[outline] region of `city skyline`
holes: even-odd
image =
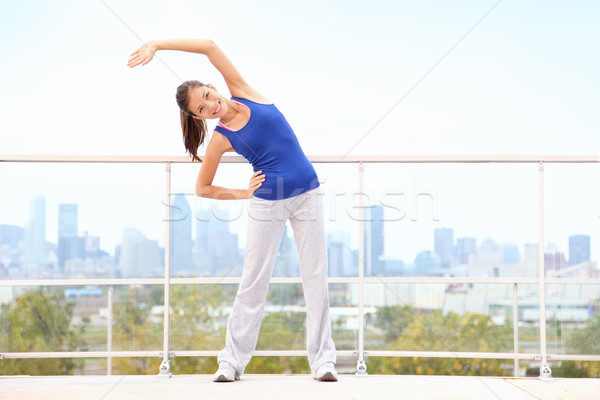
[[[182,80],[195,79],[211,83],[227,97],[225,81],[203,56],[173,52],[158,52],[160,60],[135,71],[126,67],[129,54],[145,40],[172,37],[202,37],[214,39],[253,87],[283,111],[307,155],[533,155],[571,155],[597,153],[600,143],[597,83],[600,58],[593,50],[600,27],[594,18],[600,5],[590,2],[577,4],[532,2],[499,4],[469,35],[460,40],[486,10],[485,5],[461,1],[451,6],[439,0],[416,5],[398,2],[346,2],[341,16],[337,3],[310,1],[301,3],[273,2],[272,7],[252,7],[249,2],[190,4],[183,16],[176,4],[145,3],[143,18],[133,4],[101,3],[48,3],[36,0],[29,3],[3,3],[0,17],[6,53],[14,55],[1,65],[4,91],[0,94],[0,148],[7,154],[90,155],[184,155],[178,109],[172,95]],[[526,243],[537,239],[537,164],[400,165],[364,163],[364,182],[372,204],[399,202],[384,212],[395,218],[409,207],[401,207],[400,192],[408,204],[422,192],[438,192],[440,225],[455,227],[455,235]],[[102,232],[104,246],[111,248],[120,241],[123,225],[134,226],[164,244],[164,165],[3,163],[0,175],[5,195],[0,208],[0,222],[22,226],[27,217],[26,200],[35,194],[46,194],[48,205],[73,202],[102,212],[80,212],[80,223],[91,232]],[[599,237],[600,196],[597,164],[545,164],[547,240],[567,249],[567,233],[577,232]],[[314,164],[329,193],[357,193],[358,166]],[[387,238],[386,246],[394,257],[409,258],[396,243],[419,249],[430,246],[431,226],[407,223]],[[214,180],[227,187],[244,188],[252,172],[251,166],[220,165]],[[192,194],[199,163],[172,166],[173,191]],[[339,223],[329,224],[329,229],[352,231],[351,244],[356,247],[358,239],[350,217],[335,215]],[[25,106],[32,97],[46,106],[35,112],[44,129],[23,122],[32,116]],[[328,107],[324,112],[315,112],[311,87],[316,88]],[[361,101],[361,112],[356,112],[356,82],[361,82],[361,96],[374,101]],[[82,82],[91,82],[93,95],[80,102]],[[234,228],[244,243],[243,216]],[[242,38],[237,30],[222,29],[231,24],[245,31]],[[90,109],[102,114],[89,124]],[[540,9],[545,10],[542,18],[530,18]],[[48,215],[48,225],[54,227],[56,216]],[[53,228],[47,235],[52,242],[57,233]],[[216,121],[209,121],[208,140]],[[595,255],[600,253],[600,244],[593,243]],[[282,14],[302,17],[281,19]],[[238,6],[243,12],[231,13]]]
[[[58,204],[58,243],[50,243],[41,232],[46,230],[46,199],[41,195],[30,200],[30,218],[24,227],[0,224],[0,244],[2,251],[1,265],[20,263],[20,276],[36,276],[32,268],[41,268],[50,264],[55,266],[53,272],[61,276],[73,273],[78,268],[89,270],[97,269],[106,273],[110,269],[107,258],[114,260],[114,270],[120,277],[132,277],[144,275],[161,276],[164,264],[164,249],[156,239],[146,238],[143,232],[134,227],[123,227],[121,243],[109,251],[101,249],[101,236],[91,236],[84,230],[82,236],[77,235],[79,205],[74,203]],[[454,237],[454,228],[442,227],[435,228],[430,249],[415,249],[414,259],[398,259],[385,252],[385,223],[382,206],[365,206],[365,274],[374,276],[443,274],[457,276],[499,276],[502,272],[497,269],[513,265],[522,270],[511,270],[513,274],[535,275],[537,271],[537,243],[498,243],[490,237],[481,240],[471,237]],[[238,244],[238,234],[230,232],[228,211],[220,209],[196,209],[194,213],[183,194],[175,195],[171,208],[171,275],[176,276],[222,276],[233,273],[240,275],[244,248]],[[591,235],[571,234],[569,238],[569,249],[561,249],[553,243],[546,243],[545,253],[546,270],[557,270],[592,260],[590,251]],[[331,230],[328,234],[329,270],[331,276],[351,276],[358,265],[358,248],[351,248],[349,232]],[[280,244],[274,276],[293,276],[298,274],[298,260],[293,241],[293,233],[286,228]],[[13,254],[19,245],[19,237],[23,244],[19,259]],[[94,267],[84,263],[85,259],[99,260]],[[42,241],[47,251],[43,253],[39,251]]]

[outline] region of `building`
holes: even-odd
[[[414,274],[418,276],[423,276],[437,274],[441,268],[441,260],[438,254],[433,253],[429,250],[424,250],[417,254],[414,262],[415,266]]]
[[[238,235],[229,231],[229,212],[225,210],[213,208],[211,209],[201,209],[196,211],[196,237],[194,247],[194,263],[196,267],[197,274],[201,276],[240,276],[243,268],[243,259],[238,246]]]
[[[0,245],[6,245],[12,249],[16,249],[23,240],[24,238],[24,228],[17,226],[0,224]]]
[[[557,271],[564,270],[568,265],[566,258],[564,253],[560,252],[553,252],[549,253],[545,253],[545,258],[544,265],[545,271]]]
[[[442,268],[450,268],[452,265],[452,259],[455,252],[454,248],[453,233],[453,229],[441,227],[434,230],[434,251],[440,258]]]
[[[528,243],[524,245],[524,251],[523,270],[521,276],[526,277],[537,277],[539,274],[539,248],[537,243]]]
[[[69,260],[85,259],[85,240],[78,238],[78,204],[59,204],[58,215],[58,247],[57,251],[58,267],[60,270],[64,271],[65,262]]]
[[[399,259],[393,258],[384,258],[385,265],[385,269],[387,276],[392,277],[397,277],[404,276],[405,272],[405,266],[403,261]]]
[[[455,250],[455,254],[457,258],[457,262],[462,265],[466,265],[470,263],[469,262],[470,256],[477,254],[477,246],[475,238],[467,237],[462,238],[458,238]]]
[[[502,264],[502,253],[501,248],[492,238],[486,238],[481,244],[478,250],[476,257],[474,257],[473,262],[469,267],[469,275],[477,277],[496,277],[500,276],[500,267]]]
[[[383,206],[372,205],[364,207],[364,248],[365,276],[385,276],[385,263],[382,257],[384,253],[384,235],[383,212]]]
[[[78,204],[59,204],[58,225],[58,238],[65,237],[78,237]]]
[[[188,276],[194,274],[195,270],[192,253],[193,248],[192,235],[192,213],[188,202],[184,194],[176,194],[173,199],[170,210],[171,231],[170,232],[171,239],[170,244],[170,270],[171,276]]]
[[[520,260],[519,250],[517,244],[508,243],[502,244],[502,263],[506,265],[511,265],[518,264]]]
[[[26,225],[24,233],[24,264],[22,267],[22,274],[26,277],[32,277],[38,275],[41,268],[45,268],[47,263],[46,225],[46,200],[44,196],[37,196],[31,199],[30,206],[29,219]]]
[[[164,275],[164,269],[161,260],[161,250],[157,240],[148,240],[141,232],[134,228],[125,228],[123,231],[123,238],[119,253],[119,260],[118,269],[122,278],[134,278],[160,276]]]
[[[355,257],[350,247],[350,233],[342,231],[335,231],[327,234],[328,273],[329,276],[334,277],[358,276],[358,271],[353,268],[355,261]]]
[[[575,265],[584,262],[591,260],[590,255],[590,236],[584,235],[573,235],[569,237],[569,266]]]

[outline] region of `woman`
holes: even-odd
[[[149,41],[131,55],[128,65],[132,67],[149,63],[157,50],[176,50],[204,54],[223,76],[232,98],[224,98],[213,86],[194,81],[186,81],[178,87],[176,98],[179,107],[185,147],[194,160],[202,162],[196,185],[196,195],[218,199],[250,199],[246,250],[242,278],[227,325],[226,346],[218,355],[219,367],[213,378],[218,382],[232,382],[242,375],[255,350],[270,279],[286,221],[290,220],[299,254],[303,289],[307,310],[307,341],[308,359],[314,379],[325,381],[337,381],[335,344],[332,339],[327,280],[327,255],[323,208],[318,178],[312,165],[303,152],[294,133],[284,117],[273,104],[249,86],[219,47],[212,40],[192,39]],[[226,152],[238,152],[251,163],[254,171],[247,189],[234,189],[211,185],[222,155]],[[198,147],[204,143],[206,135],[206,119],[218,119],[218,125],[207,146],[203,161],[197,154]]]

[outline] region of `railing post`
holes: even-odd
[[[360,207],[359,222],[359,255],[358,266],[359,272],[359,321],[359,337],[357,369],[356,375],[367,375],[367,371],[366,364],[364,360],[364,272],[365,268],[364,263],[365,252],[364,245],[364,181],[364,165],[362,161],[359,164],[359,193],[360,197],[359,202]]]
[[[171,163],[170,161],[166,163],[166,197],[165,201],[166,209],[165,244],[164,294],[164,298],[163,302],[164,306],[163,317],[164,317],[163,346],[163,359],[160,366],[158,375],[169,377],[171,376],[169,356],[169,351],[170,319],[169,313],[170,305],[170,252],[171,230],[171,209],[170,205],[171,195],[171,186],[170,182],[171,176]]]
[[[542,380],[552,380],[552,373],[547,361],[546,325],[546,307],[545,284],[545,248],[544,225],[544,161],[539,161],[538,184],[538,219],[539,237],[538,254],[539,276],[540,315],[540,345],[541,357],[540,374],[539,378]]]
[[[113,337],[112,333],[113,319],[113,285],[108,285],[107,302],[107,351],[112,352]],[[112,357],[108,355],[107,360],[107,375],[112,375]]]
[[[513,291],[513,334],[514,352],[515,354],[519,353],[519,339],[518,318],[519,320],[518,313],[518,284],[514,282]],[[519,376],[519,359],[515,358],[514,361],[514,376],[517,377]]]

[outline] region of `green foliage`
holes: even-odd
[[[395,306],[391,307],[380,307],[375,314],[365,314],[366,324],[374,326],[384,332],[385,342],[388,343],[396,341],[401,336],[403,331],[414,317],[415,311],[409,306]]]
[[[297,284],[277,284],[275,285],[271,285],[269,290],[268,297],[268,303],[275,305],[297,305],[299,304],[304,305],[304,300],[303,293],[301,285]]]
[[[387,350],[470,352],[501,352],[510,351],[512,343],[512,324],[508,321],[503,325],[494,325],[489,316],[471,313],[460,315],[453,313],[444,314],[439,309],[428,313],[417,313],[406,307],[384,307],[379,309],[375,317],[375,325],[385,328],[386,338],[395,339],[387,342]],[[368,362],[368,369],[374,373],[391,374],[497,375],[506,375],[501,360],[488,359],[426,358],[371,358]]]
[[[366,315],[367,326],[372,326],[377,332],[366,332],[367,348],[372,344],[369,340],[382,340],[381,348],[391,350],[465,352],[512,352],[512,323],[509,319],[502,325],[493,324],[490,316],[471,313],[461,315],[439,311],[420,313],[407,306],[379,307],[376,313]],[[33,352],[86,350],[82,338],[90,322],[84,318],[80,326],[72,326],[73,304],[67,302],[61,290],[40,289],[25,293],[12,306],[4,305],[0,308],[0,351],[15,352]],[[219,350],[224,347],[227,316],[224,310],[232,305],[237,288],[233,285],[172,285],[171,290],[171,310],[170,347],[174,350]],[[161,286],[126,287],[116,291],[113,309],[113,350],[163,350],[163,314],[152,315],[152,306],[163,306],[163,290]],[[505,375],[513,371],[505,360],[484,359],[371,357],[367,360],[369,373],[377,374]],[[264,316],[256,349],[275,350],[305,350],[305,313],[279,312]],[[58,359],[8,359],[0,361],[0,374],[54,375],[71,374],[84,365],[82,360]],[[245,372],[269,374],[310,372],[306,357],[254,357]],[[588,321],[584,327],[572,331],[566,342],[570,354],[600,354],[600,314]],[[161,362],[159,358],[128,358],[114,357],[113,362],[113,374],[156,374]],[[176,374],[212,374],[217,366],[215,357],[180,357],[171,360],[171,371]],[[573,377],[600,377],[600,362],[567,361],[553,368],[554,376]],[[299,285],[280,285],[269,297],[271,303],[286,304],[290,299],[300,300]],[[354,333],[339,326],[340,334],[350,332],[349,346],[354,346]],[[287,294],[283,288],[292,289]]]
[[[567,346],[569,353],[583,355],[596,355],[600,354],[600,314],[588,320],[583,328],[573,330],[567,340]],[[600,362],[588,361],[563,361],[560,365],[553,367],[553,375],[562,377],[583,378],[600,378]]]
[[[170,342],[173,349],[186,350],[219,350],[224,346],[226,317],[222,308],[231,304],[235,296],[236,287],[232,286],[213,285],[215,286],[204,285],[198,286],[183,285],[172,287],[171,296],[172,309]],[[171,361],[171,371],[176,374],[209,374],[215,372],[217,364],[215,357],[179,357]]]
[[[78,334],[70,325],[73,314],[73,305],[65,301],[64,292],[57,290],[40,289],[24,293],[12,306],[2,305],[0,320],[7,323],[2,323],[2,334],[5,339],[3,350],[9,352],[50,352],[82,350],[84,344]],[[56,375],[71,374],[76,368],[80,368],[83,363],[79,360],[56,358],[46,358],[44,359],[8,359],[0,361],[0,375]],[[84,333],[82,328],[79,333]]]
[[[305,349],[305,327],[306,313],[294,313],[278,312],[265,316],[263,319],[257,345],[257,349],[274,350],[292,350],[296,349],[301,350]],[[279,373],[309,373],[310,369],[306,357],[253,357],[246,370],[247,373],[268,373],[272,374]]]
[[[156,301],[162,301],[155,291],[142,287],[126,287],[115,293],[117,300],[113,306],[113,350],[118,351],[155,350],[162,349],[163,323],[162,317],[155,322],[151,320],[151,310]],[[145,374],[156,374],[161,360],[147,357],[141,358],[132,358],[114,357],[113,362],[113,373],[138,375]]]

